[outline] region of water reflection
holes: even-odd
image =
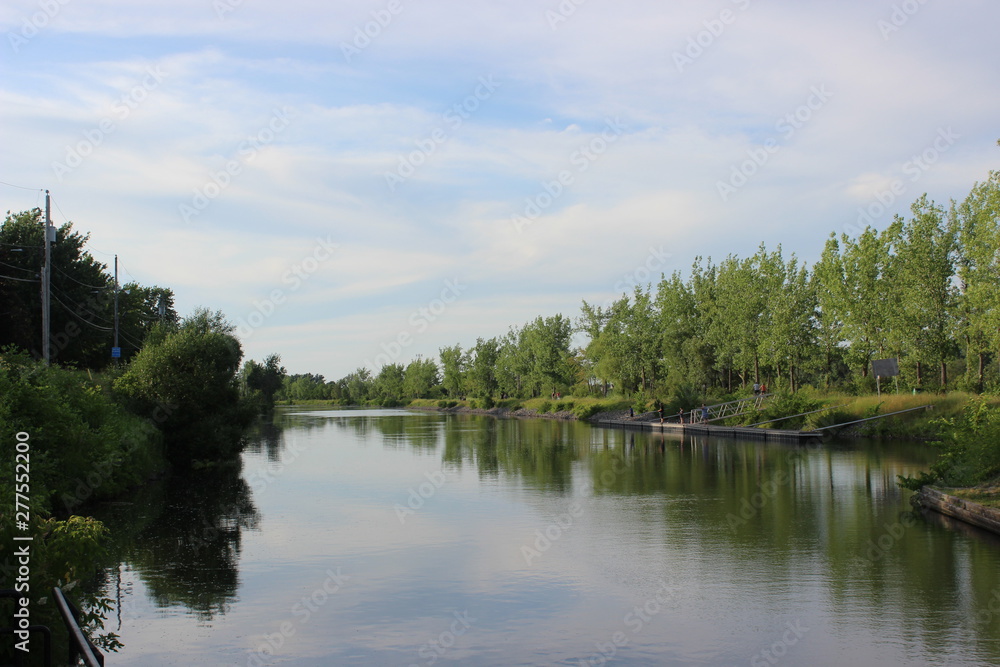
[[[247,477],[262,466],[275,480],[253,493],[234,471],[213,471],[196,480],[158,490],[149,513],[123,517],[122,557],[138,572],[157,605],[180,605],[228,626],[203,635],[200,651],[229,650],[217,664],[246,664],[246,651],[297,617],[288,610],[316,588],[331,567],[352,577],[308,623],[299,624],[270,664],[424,664],[421,653],[461,612],[477,620],[445,659],[475,664],[579,664],[618,631],[630,633],[614,659],[622,664],[747,664],[761,648],[770,647],[790,623],[808,629],[786,664],[987,664],[1000,662],[1000,541],[954,529],[912,511],[895,478],[925,466],[933,452],[915,443],[843,442],[816,447],[686,437],[596,428],[584,423],[393,411],[278,410],[273,423],[261,427],[247,452]],[[677,596],[638,631],[624,621],[635,606],[650,600],[664,581]],[[415,490],[421,490],[404,522],[393,509]],[[170,664],[142,654],[142,664]],[[539,553],[526,563],[524,545]]]
[[[110,528],[114,537],[114,555],[139,575],[151,597],[159,607],[184,606],[204,621],[226,612],[236,598],[239,585],[239,560],[244,530],[258,529],[260,516],[240,466],[226,466],[196,471],[149,486],[130,503],[114,506],[100,517]]]

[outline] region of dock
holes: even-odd
[[[786,430],[770,428],[758,428],[754,425],[742,426],[729,426],[713,423],[757,412],[774,395],[769,393],[761,393],[750,397],[697,408],[688,412],[689,420],[692,414],[700,416],[703,409],[707,420],[690,423],[680,423],[671,421],[627,420],[602,420],[593,423],[607,427],[645,430],[680,435],[700,435],[741,439],[792,442],[812,441],[823,437],[822,433],[815,431]],[[670,420],[674,415],[666,415]]]
[[[645,430],[667,434],[686,435],[700,435],[741,439],[790,442],[812,441],[823,438],[823,432],[760,428],[743,426],[728,426],[699,423],[688,423],[682,424],[671,422],[628,420],[601,420],[593,424],[614,428]]]

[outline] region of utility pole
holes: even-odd
[[[115,351],[119,348],[119,321],[118,298],[119,289],[118,278],[118,258],[115,254],[115,261],[114,265],[115,269],[114,276],[114,340],[113,347]]]
[[[44,265],[41,278],[42,316],[42,337],[43,359],[45,366],[50,364],[50,295],[51,273],[51,241],[55,239],[51,225],[50,204],[50,193],[46,189],[45,210],[44,249]]]

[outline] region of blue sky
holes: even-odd
[[[994,35],[1000,12],[996,2],[808,2],[741,0],[678,2],[572,0],[489,2],[183,0],[169,3],[114,0],[12,0],[0,8],[3,31],[0,136],[5,150],[0,181],[53,192],[54,219],[90,232],[95,257],[110,264],[116,252],[130,279],[174,288],[182,315],[199,305],[222,309],[241,329],[248,357],[278,352],[290,372],[319,372],[334,380],[361,366],[435,355],[441,346],[497,335],[537,315],[578,314],[581,299],[601,303],[640,282],[689,267],[695,256],[751,255],[761,241],[813,261],[829,232],[855,230],[860,216],[880,229],[925,191],[939,203],[962,197],[999,162],[1000,52]],[[0,185],[9,211],[38,206],[40,193]]]

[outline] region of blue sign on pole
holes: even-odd
[[[121,356],[121,348],[119,347],[112,347],[111,352],[111,357],[114,358],[120,358]]]

